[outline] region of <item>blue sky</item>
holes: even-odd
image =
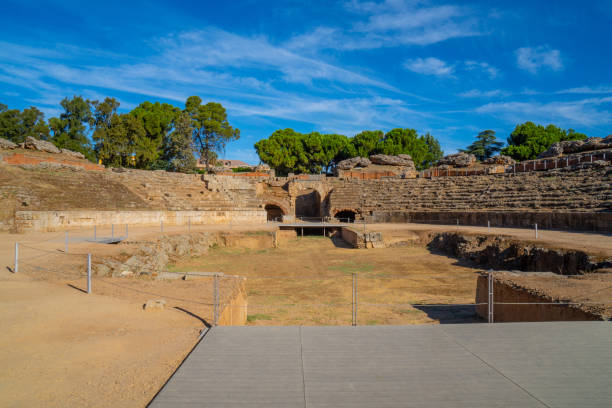
[[[553,123],[595,136],[612,134],[612,0],[562,1],[470,1],[450,2],[407,0],[367,1],[146,1],[114,2],[48,1],[44,2],[3,0],[0,6],[0,101],[15,109],[36,105],[49,116],[58,115],[60,99],[75,94],[91,99],[118,98],[122,110],[130,110],[144,100],[169,102],[182,108],[188,95],[199,95],[205,101],[219,101],[227,108],[230,122],[241,130],[241,140],[228,145],[226,157],[258,163],[252,144],[280,128],[290,127],[302,132],[336,132],[351,136],[362,130],[408,127],[437,136],[447,154],[469,145],[479,131],[492,128],[503,141],[517,124],[529,120],[543,124]]]

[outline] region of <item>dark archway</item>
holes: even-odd
[[[284,214],[283,210],[278,206],[273,204],[266,204],[264,208],[267,214],[267,220],[270,221],[282,221],[282,217]]]
[[[307,190],[302,192],[296,198],[295,206],[296,210],[296,216],[301,217],[306,219],[311,218],[319,218],[321,215],[320,211],[321,203],[321,198],[319,193],[315,190]]]
[[[341,210],[343,211],[339,211],[333,216],[337,220],[341,222],[345,222],[354,223],[356,215],[356,212],[351,210]]]

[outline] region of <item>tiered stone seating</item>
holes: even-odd
[[[538,172],[514,174],[503,174],[463,177],[443,177],[430,179],[382,180],[341,180],[331,181],[334,187],[330,195],[330,209],[334,210],[353,209],[359,211],[447,211],[470,210],[564,210],[601,211],[612,210],[612,177],[604,170],[582,169],[580,170],[553,170],[546,172]]]

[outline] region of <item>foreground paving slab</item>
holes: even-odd
[[[605,322],[554,322],[550,323],[528,323],[409,326],[315,327],[218,327],[211,329],[175,374],[152,402],[151,407],[452,407],[609,407],[612,400],[612,389],[609,385],[612,372],[612,324]]]

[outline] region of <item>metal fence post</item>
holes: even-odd
[[[188,220],[188,232],[191,232],[191,217],[189,217]]]
[[[65,234],[65,253],[68,253],[68,242],[69,238],[68,235],[68,231],[66,231]]]
[[[488,323],[493,323],[494,321],[494,308],[493,310],[494,302],[494,295],[493,288],[494,290],[493,279],[493,273],[489,270],[488,277]]]
[[[539,224],[535,223],[535,239],[538,239],[538,225]]]
[[[214,274],[214,294],[213,319],[213,326],[217,326],[218,325],[219,317],[219,291],[218,278],[218,274]]]
[[[114,238],[114,224],[111,224],[111,238]]]
[[[15,251],[14,266],[13,273],[18,273],[19,263],[18,264],[19,252],[19,245],[16,241],[15,246]]]
[[[354,273],[352,273],[352,326],[357,326],[357,275],[354,271]]]
[[[87,293],[90,294],[91,294],[91,254],[88,254],[87,257]]]
[[[95,224],[94,226],[94,231],[93,236],[95,242],[97,239],[97,228]]]

